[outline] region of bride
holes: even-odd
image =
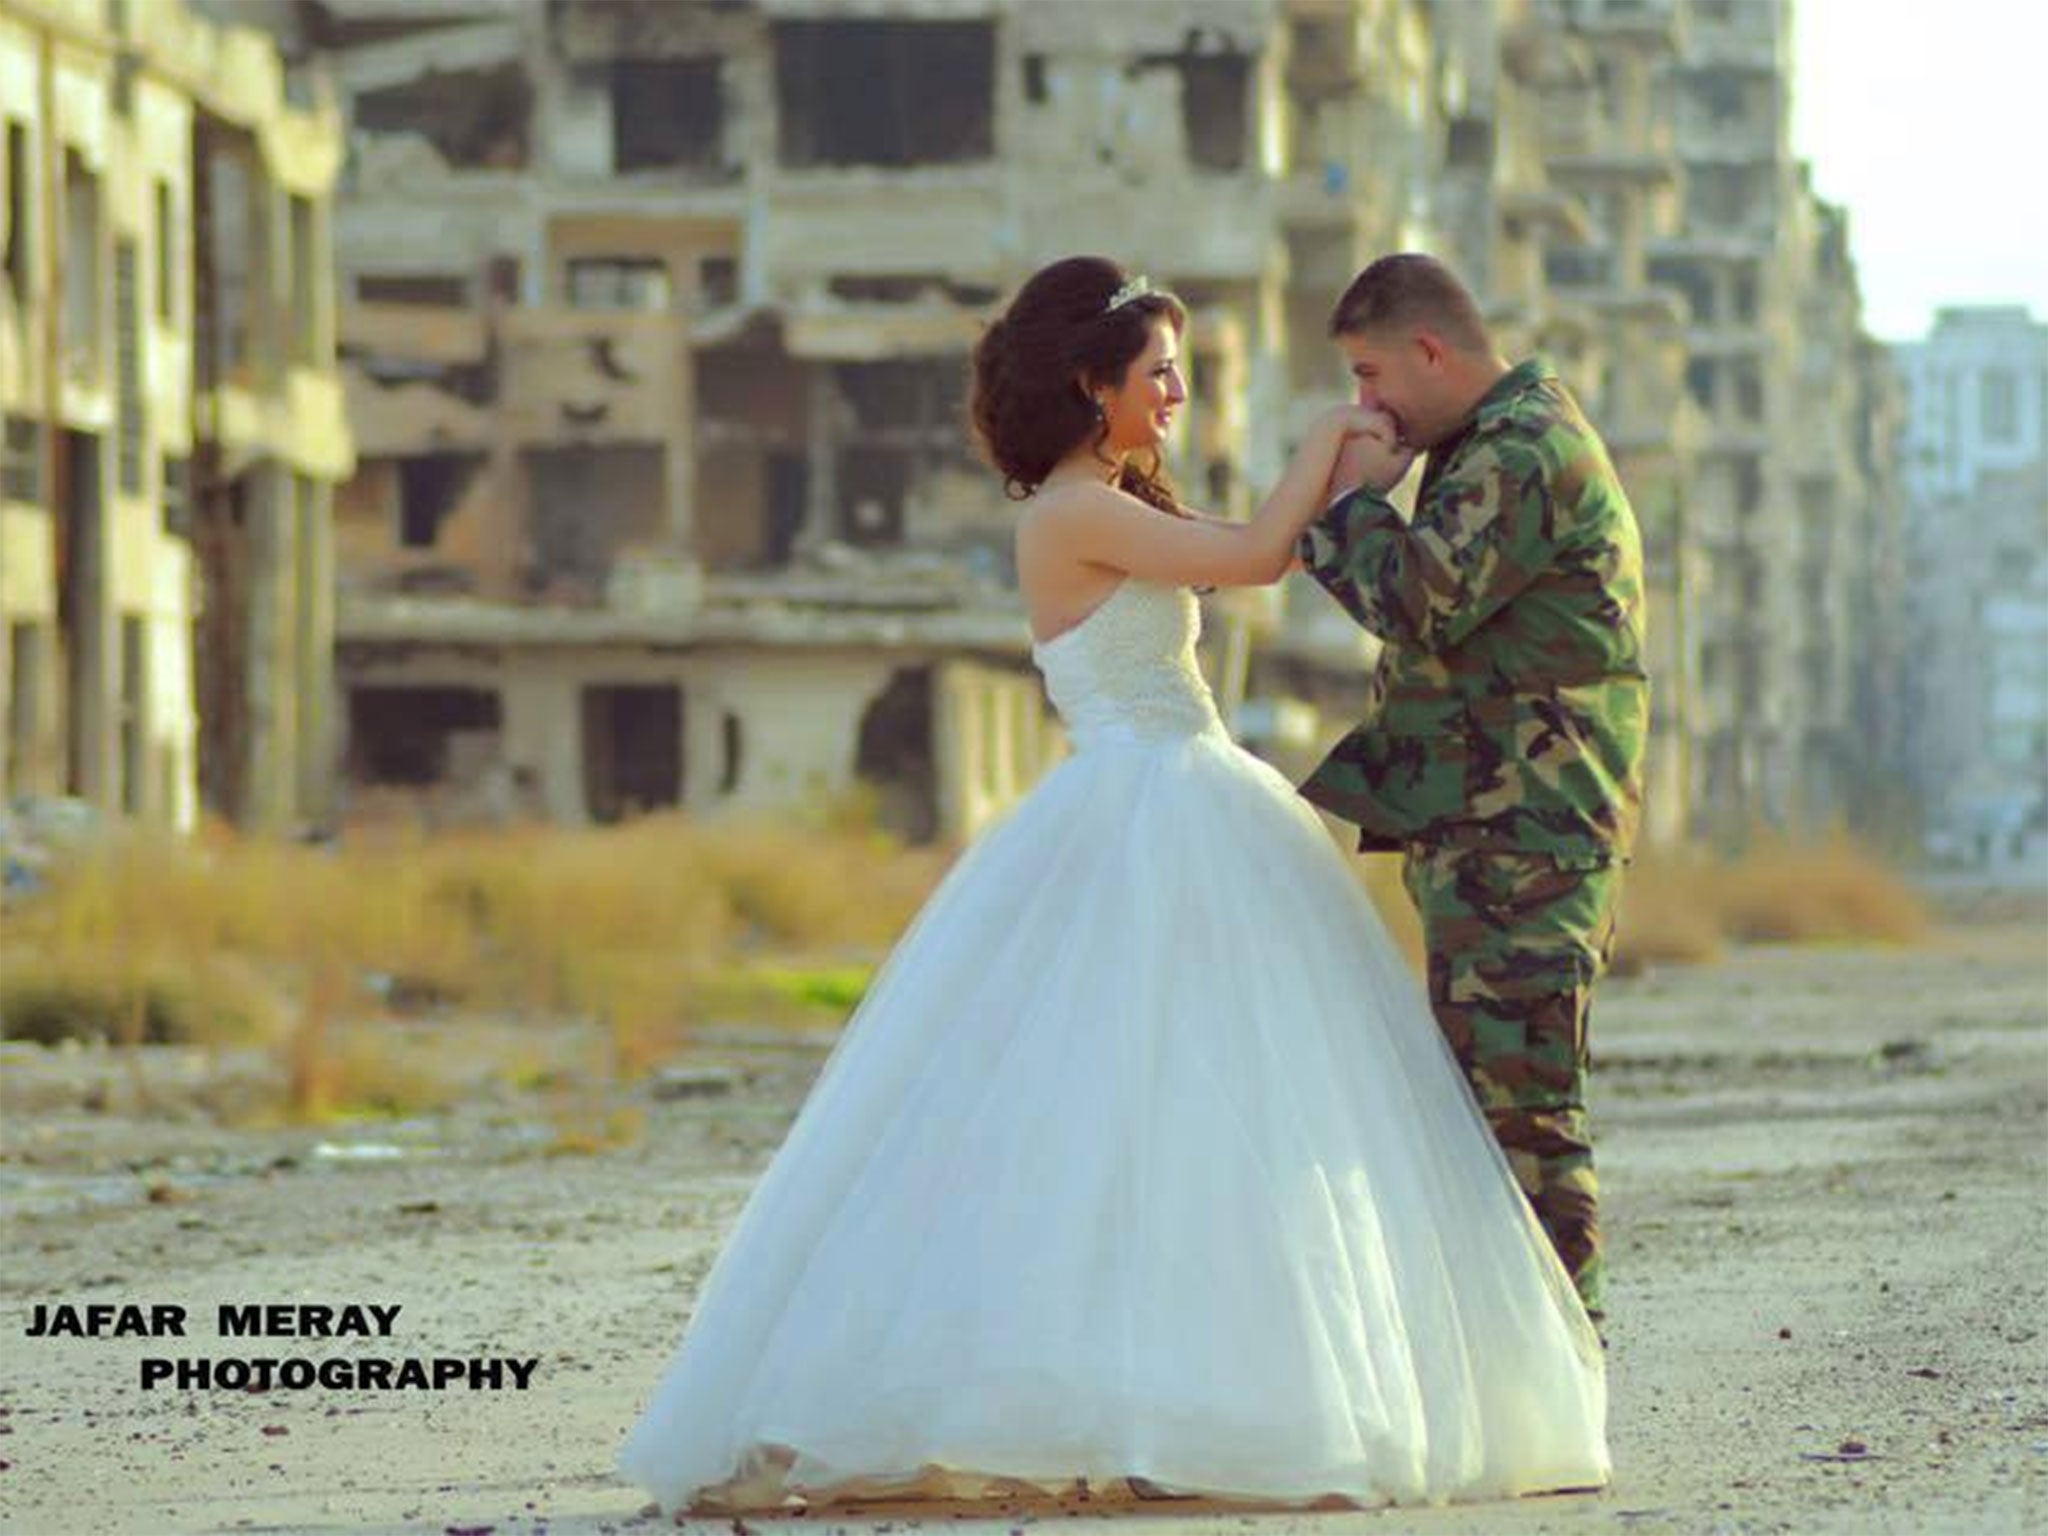
[[[1349,405],[1320,417],[1256,517],[1238,524],[1185,511],[1159,471],[1157,447],[1181,401],[1182,305],[1104,259],[1078,256],[1032,276],[975,349],[972,416],[983,447],[1021,503],[1016,542],[1036,661],[1076,750],[959,860],[878,973],[709,1276],[681,1347],[623,1448],[622,1469],[669,1507],[767,1508],[897,1492],[1110,1489],[1274,1503],[1443,1501],[1597,1485],[1607,1480],[1604,1373],[1597,1337],[1473,1103],[1420,993],[1320,822],[1280,775],[1230,742],[1195,664],[1196,586],[1267,583],[1281,576],[1350,436],[1393,436],[1383,418]]]

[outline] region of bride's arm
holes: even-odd
[[[1282,477],[1252,519],[1242,523],[1206,517],[1171,517],[1110,486],[1075,486],[1048,500],[1020,534],[1020,540],[1038,543],[1040,555],[1117,570],[1141,579],[1177,585],[1255,586],[1277,581],[1291,562],[1296,536],[1323,507],[1323,493],[1347,435],[1386,430],[1384,418],[1357,406],[1342,406],[1325,413],[1314,422]]]

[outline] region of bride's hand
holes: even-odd
[[[1416,454],[1400,442],[1392,419],[1379,410],[1353,405],[1340,408],[1345,415],[1346,430],[1327,487],[1326,501],[1363,485],[1380,494],[1390,489],[1404,477]]]

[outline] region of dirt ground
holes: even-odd
[[[261,1132],[223,1130],[206,1111],[237,1064],[164,1049],[133,1065],[104,1052],[0,1046],[0,1529],[44,1536],[123,1532],[649,1533],[666,1527],[610,1470],[616,1444],[668,1354],[722,1234],[788,1122],[829,1040],[738,1028],[707,1032],[672,1076],[630,1091],[641,1134],[616,1149],[561,1156],[560,1106],[537,1095],[483,1094],[431,1120]],[[960,1522],[936,1512],[840,1514],[745,1525],[877,1534],[916,1525],[1144,1527],[1150,1536],[1243,1530],[1393,1533],[2022,1532],[2048,1528],[2048,897],[1949,897],[1943,929],[1916,950],[1750,948],[1719,964],[1608,982],[1596,1013],[1598,1119],[1610,1236],[1613,1487],[1603,1493],[1439,1510],[1250,1515],[1178,1509],[1108,1517],[1030,1511]],[[510,1356],[538,1360],[527,1391],[183,1391],[139,1386],[145,1356]],[[388,1340],[219,1339],[213,1315],[219,1302],[399,1304]],[[187,1339],[27,1337],[37,1306],[177,1303],[191,1314]]]

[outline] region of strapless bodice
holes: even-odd
[[[1031,649],[1053,702],[1076,748],[1100,741],[1136,742],[1179,738],[1223,729],[1211,694],[1196,661],[1196,645],[1200,632],[1200,605],[1189,589],[1127,578],[1079,624]]]

